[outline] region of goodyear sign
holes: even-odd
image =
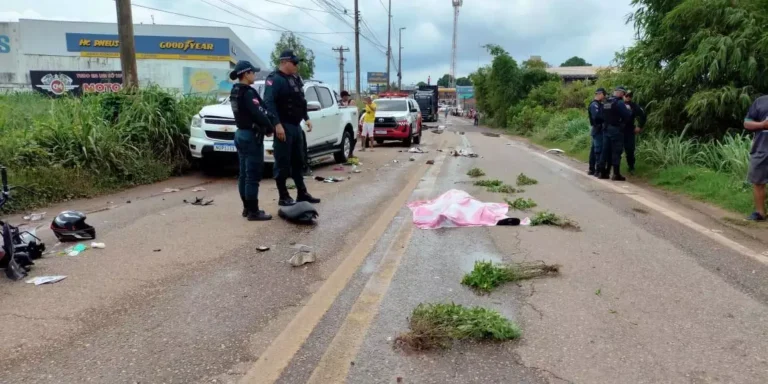
[[[368,72],[367,75],[367,82],[369,85],[378,84],[382,84],[386,85],[387,83],[387,73],[385,72]]]
[[[135,36],[136,53],[137,59],[168,59],[214,61],[230,61],[230,48],[229,39],[220,38],[177,37],[167,36]],[[67,52],[79,52],[82,57],[119,57],[120,43],[117,35],[77,33],[66,33]]]

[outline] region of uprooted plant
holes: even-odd
[[[505,202],[512,208],[518,210],[523,211],[531,209],[537,206],[537,203],[530,198],[526,199],[521,197],[514,200],[515,201],[511,201],[505,198]]]
[[[522,173],[518,175],[517,180],[517,185],[519,186],[534,185],[538,183],[539,182],[535,179],[529,177],[523,173]]]
[[[559,273],[559,265],[549,265],[542,262],[525,262],[509,264],[495,264],[489,261],[476,261],[472,271],[464,276],[461,283],[472,288],[477,292],[482,293],[488,293],[499,286],[505,283],[531,279],[541,277],[555,275]]]
[[[474,182],[474,186],[479,186],[486,187],[489,192],[498,193],[506,193],[510,194],[520,192],[524,192],[523,190],[519,190],[512,186],[507,184],[504,184],[503,181],[494,179],[495,180],[481,180]]]
[[[467,173],[467,175],[474,178],[481,177],[486,175],[484,171],[482,169],[478,168],[471,168]]]
[[[409,320],[409,332],[399,335],[396,340],[396,345],[407,347],[416,350],[426,350],[434,348],[449,348],[454,340],[465,340],[469,339],[481,341],[489,340],[500,341],[516,339],[521,336],[521,330],[515,323],[503,317],[496,311],[480,307],[468,308],[454,303],[448,304],[439,303],[435,304],[421,303],[414,309]]]
[[[543,211],[541,212],[537,212],[531,220],[531,226],[538,226],[545,225],[556,226],[560,227],[564,229],[568,229],[578,231],[580,230],[579,224],[572,220],[567,218],[561,217],[549,211]]]

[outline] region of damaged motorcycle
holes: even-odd
[[[2,242],[0,249],[0,268],[5,270],[6,276],[15,281],[19,280],[27,276],[29,271],[34,264],[33,260],[41,258],[45,249],[45,245],[36,235],[34,229],[30,230],[24,229],[11,225],[4,221],[0,220],[0,227]],[[10,191],[15,188],[8,186],[7,171],[5,167],[0,166],[0,180],[2,183],[0,191],[0,210],[7,203],[10,198]]]

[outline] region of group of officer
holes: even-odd
[[[605,88],[598,88],[595,93],[595,97],[588,107],[592,141],[589,159],[589,174],[604,179],[610,178],[615,181],[625,181],[625,177],[621,175],[620,166],[622,151],[626,151],[627,164],[630,174],[634,173],[635,167],[635,153],[636,135],[640,133],[646,121],[646,114],[640,106],[632,101],[633,94],[620,86],[615,88],[613,96],[607,99]]]
[[[298,66],[302,59],[296,56],[292,50],[287,50],[281,53],[279,67],[266,78],[263,100],[255,89],[251,87],[260,69],[255,67],[249,61],[238,61],[229,78],[237,81],[231,90],[230,101],[238,130],[235,134],[235,140],[240,166],[238,188],[243,204],[242,215],[250,221],[264,221],[271,220],[272,216],[260,209],[258,195],[264,162],[264,137],[275,135],[276,139],[273,145],[275,161],[274,166],[274,177],[278,190],[280,206],[292,206],[299,200],[315,204],[320,203],[320,199],[314,198],[308,191],[303,178],[306,148],[300,124],[304,120],[308,132],[312,132],[312,123],[309,119],[307,105],[303,90],[303,84],[298,74]],[[296,201],[291,197],[286,182],[289,177],[293,179],[297,190]]]

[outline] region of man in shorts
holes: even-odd
[[[366,151],[366,144],[370,139],[370,148],[374,148],[374,136],[375,114],[377,106],[372,100],[370,96],[364,98],[365,106],[365,114],[363,120],[362,130],[361,135],[364,138],[361,142],[361,151]]]
[[[747,179],[753,186],[753,194],[755,210],[748,218],[748,220],[757,221],[766,221],[766,184],[768,184],[768,96],[762,96],[754,101],[747,114],[744,121],[744,128],[755,133],[753,144],[750,151],[750,161]]]

